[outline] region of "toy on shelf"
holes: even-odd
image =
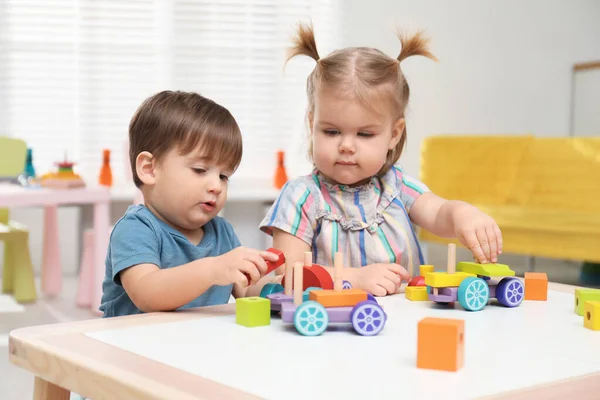
[[[496,298],[501,305],[508,307],[515,307],[520,305],[524,298],[524,286],[521,280],[514,277],[515,272],[506,265],[502,264],[482,264],[471,262],[461,262],[456,265],[456,245],[452,243],[448,245],[448,267],[447,272],[428,272],[425,277],[429,300],[442,304],[452,303],[458,300],[459,304],[468,311],[480,311],[487,305],[490,298]]]
[[[113,179],[112,172],[110,164],[110,149],[103,149],[103,163],[100,171],[99,178],[99,184],[105,186],[111,187],[113,183]]]
[[[85,183],[81,177],[73,171],[73,167],[74,163],[67,161],[67,157],[65,153],[64,161],[57,163],[58,167],[58,171],[45,174],[46,175],[41,176],[40,181],[41,186],[47,187],[67,189],[72,188],[84,187]]]
[[[334,257],[334,275],[335,281],[332,288],[328,289],[321,286],[310,286],[305,288],[304,277],[312,275],[310,268],[316,267],[309,262],[312,258],[311,252],[305,252],[305,263],[297,262],[293,266],[288,263],[286,267],[285,280],[283,293],[271,293],[265,296],[271,301],[271,312],[280,312],[283,323],[293,323],[299,333],[306,336],[317,336],[322,334],[330,323],[350,323],[357,333],[364,336],[374,336],[382,331],[388,317],[373,296],[362,290],[352,288],[349,282],[345,282],[342,278],[343,262],[341,253],[336,253]]]
[[[283,187],[288,180],[284,161],[285,155],[284,151],[280,150],[277,153],[277,164],[274,176],[273,185],[274,183],[275,188],[280,189]]]

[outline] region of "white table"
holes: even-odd
[[[0,184],[0,208],[7,208],[44,207],[44,235],[42,273],[42,291],[53,296],[60,292],[62,284],[62,273],[59,246],[58,223],[58,207],[70,205],[82,205],[89,204],[93,205],[93,215],[95,236],[94,249],[94,269],[93,277],[94,281],[91,308],[92,312],[99,313],[98,309],[102,294],[102,285],[105,269],[105,260],[108,242],[110,199],[110,189],[101,186],[70,189],[36,188],[25,188],[16,185]]]
[[[235,304],[173,312],[155,313],[23,328],[11,332],[9,342],[10,362],[36,375],[35,392],[47,394],[38,399],[66,399],[70,390],[91,398],[148,399],[330,399],[399,398],[422,399],[459,399],[482,398],[491,399],[597,399],[600,392],[600,332],[584,328],[582,318],[573,312],[573,286],[550,284],[548,302],[524,301],[518,308],[510,309],[493,304],[479,312],[466,312],[457,305],[453,308],[440,307],[428,302],[410,302],[401,294],[379,299],[389,318],[384,330],[376,337],[360,337],[347,327],[331,327],[320,337],[304,337],[274,316],[269,327],[247,328],[235,324]],[[416,341],[418,321],[426,317],[465,319],[465,366],[457,372],[416,369]]]

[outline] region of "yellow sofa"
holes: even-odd
[[[442,135],[426,138],[422,144],[421,163],[421,179],[435,193],[445,198],[463,200],[471,203],[495,218],[503,233],[504,252],[536,256],[600,262],[600,137],[590,138],[561,137],[557,138],[541,138],[530,135],[514,136],[464,136]],[[421,229],[420,240],[441,243],[449,242]]]

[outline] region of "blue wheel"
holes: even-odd
[[[329,320],[327,312],[324,306],[315,301],[308,301],[301,304],[296,310],[294,314],[294,326],[300,334],[307,336],[317,336],[323,333],[327,327]]]
[[[376,335],[382,331],[386,322],[386,316],[381,306],[368,300],[359,303],[354,307],[351,313],[350,320],[355,331],[361,335],[366,336],[372,336]]]
[[[276,293],[283,292],[285,288],[281,285],[277,283],[267,283],[262,289],[259,296],[266,299],[267,295],[268,295]]]
[[[482,309],[486,306],[489,299],[489,288],[486,282],[480,278],[470,277],[463,280],[459,286],[457,296],[460,305],[465,309],[469,311],[478,311]]]
[[[352,288],[352,284],[349,281],[345,280],[344,279],[342,289],[350,289]]]
[[[496,289],[496,297],[501,305],[508,307],[515,307],[521,304],[523,300],[524,296],[524,286],[521,280],[514,278],[507,278],[502,279],[499,283]]]

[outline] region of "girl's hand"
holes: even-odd
[[[398,264],[385,264],[373,264],[360,268],[353,268],[349,269],[353,275],[350,279],[353,286],[364,290],[375,296],[385,296],[388,294],[393,294],[397,292],[403,280],[408,281],[410,278],[407,270]]]
[[[278,261],[278,256],[271,252],[252,249],[241,247],[237,248],[217,257],[218,262],[214,263],[213,272],[213,281],[215,285],[223,285],[236,284],[243,288],[254,284],[263,276],[267,269],[267,265],[265,260],[272,261]]]
[[[481,263],[496,263],[498,254],[502,253],[502,234],[495,220],[475,207],[470,205],[466,205],[454,211],[453,220],[454,228],[456,236],[461,243],[470,250],[477,261]]]

